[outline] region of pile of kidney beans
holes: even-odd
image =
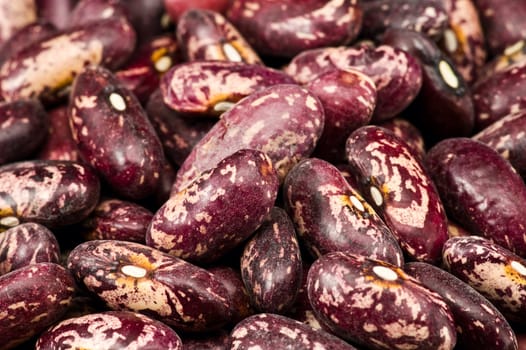
[[[526,1],[520,0],[47,0],[0,0],[0,349],[244,349],[248,350],[307,349],[493,350],[526,348],[526,31]]]

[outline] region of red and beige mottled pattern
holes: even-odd
[[[317,143],[313,156],[327,160],[333,163],[344,162],[345,158],[345,143],[348,135],[357,128],[369,123],[376,105],[377,95],[375,83],[366,75],[355,70],[334,69],[321,74],[304,86],[321,100],[325,114],[325,120],[323,133]]]
[[[55,101],[63,89],[70,85],[76,75],[85,67],[90,64],[99,64],[114,69],[123,64],[134,50],[135,44],[135,33],[129,23],[123,19],[110,19],[87,24],[62,31],[42,41],[37,42],[27,47],[4,62],[0,68],[0,94],[4,99],[9,101],[24,98],[40,98],[46,101]]]
[[[302,261],[300,249],[292,221],[284,210],[275,206],[271,211],[269,217],[246,244],[240,257],[241,274],[252,303],[258,311],[281,314],[289,310],[294,302],[299,289],[302,278]]]
[[[478,72],[485,63],[487,56],[484,33],[481,25],[479,16],[473,0],[445,0],[444,3],[449,18],[448,23],[440,42],[440,46],[449,57],[451,58],[459,72],[468,83],[473,82],[478,76]]]
[[[445,268],[454,275],[468,284],[479,292],[501,311],[508,321],[517,323],[522,325],[526,324],[524,317],[526,309],[526,260],[506,249],[482,237],[474,236],[467,237],[457,237],[449,239],[444,246],[443,259]]]
[[[194,331],[206,331],[219,328],[230,320],[232,307],[228,292],[217,278],[206,270],[152,248],[137,243],[112,240],[97,240],[83,243],[77,246],[69,255],[67,265],[74,276],[90,291],[97,295],[113,310],[126,310],[142,313],[166,323],[177,330]]]
[[[432,0],[403,0],[399,1],[383,0],[362,1],[361,6],[364,12],[362,30],[359,34],[363,37],[369,38],[380,37],[387,28],[401,28],[420,32],[427,36],[435,38],[440,37],[447,25],[448,21],[448,15],[443,5],[440,1]]]
[[[467,284],[446,271],[430,264],[415,262],[404,265],[404,271],[421,282],[425,286],[437,293],[446,301],[453,315],[457,329],[457,347],[466,350],[489,349],[517,349],[517,340],[513,330],[506,319],[492,303]]]
[[[0,277],[0,342],[3,350],[13,349],[18,345],[43,331],[47,328],[60,320],[65,313],[72,299],[75,289],[75,282],[67,270],[58,264],[43,262],[18,269]]]
[[[526,110],[508,115],[488,126],[472,137],[472,139],[482,142],[494,149],[504,158],[508,160],[523,179],[526,178],[526,155],[524,151],[526,148]]]
[[[266,0],[262,1],[246,0],[234,0],[227,11],[227,17],[238,29],[260,54],[290,58],[302,51],[315,48],[337,45],[344,45],[354,40],[357,36],[362,24],[362,12],[357,0],[315,0],[298,2],[293,0],[283,1]]]
[[[347,154],[348,160],[357,177],[363,195],[384,220],[398,240],[404,252],[410,257],[419,261],[436,262],[440,260],[442,247],[448,237],[446,215],[440,199],[432,181],[418,157],[404,141],[388,130],[373,125],[360,128],[350,134],[347,143]]]
[[[455,138],[442,141],[429,150],[426,157],[426,166],[441,197],[450,218],[472,233],[484,236],[522,256],[526,256],[526,217],[524,213],[526,209],[526,186],[521,178],[512,167],[510,163],[503,158],[492,148],[480,142],[466,138]]]
[[[82,227],[87,230],[84,234],[84,238],[90,240],[98,239],[131,241],[140,243],[144,243],[147,228],[153,216],[152,212],[144,207],[133,202],[125,201],[118,199],[105,199],[99,203],[87,219],[82,222]]]
[[[36,21],[38,16],[35,0],[19,0],[13,1],[5,0],[0,3],[0,44],[2,44],[10,38],[14,34],[23,27]]]
[[[393,132],[396,136],[402,139],[413,151],[421,160],[425,158],[424,157],[426,152],[425,142],[422,134],[419,129],[406,119],[395,117],[395,118],[379,123],[378,125]]]
[[[0,218],[14,216],[23,221],[31,221],[43,224],[47,226],[61,226],[80,222],[94,209],[99,199],[100,187],[100,181],[94,172],[86,166],[78,163],[66,161],[37,160],[8,164],[0,168]]]
[[[146,243],[150,246],[186,260],[197,262],[210,262],[216,260],[248,238],[262,223],[270,211],[276,198],[279,184],[275,169],[270,160],[264,153],[256,150],[240,150],[223,159],[213,168],[205,172],[187,187],[175,194],[156,212],[146,233]]]
[[[223,114],[221,118],[212,128],[194,147],[179,169],[175,184],[176,190],[181,190],[194,180],[202,172],[215,166],[219,161],[235,151],[242,149],[255,149],[266,153],[271,159],[281,181],[295,164],[311,154],[322,132],[324,124],[324,112],[320,101],[308,90],[295,85],[286,84],[273,86],[252,94],[238,103],[231,109]]]
[[[0,165],[11,162],[25,159],[32,155],[45,141],[49,124],[49,118],[40,102],[36,100],[23,99],[21,100],[0,103]]]
[[[213,10],[197,9],[191,9],[183,14],[177,23],[177,31],[176,29],[177,40],[183,55],[187,61],[218,60],[222,61],[243,62],[250,64],[261,64],[262,62],[258,55],[239,32],[224,16]]]
[[[273,85],[294,83],[293,79],[283,72],[260,65],[226,61],[197,61],[179,64],[173,67],[162,77],[160,87],[165,103],[171,108],[181,113],[209,115],[219,115],[224,110],[215,107],[223,103],[234,103],[257,91]]]
[[[230,334],[230,350],[267,350],[284,349],[307,350],[356,350],[353,346],[331,334],[323,330],[315,329],[305,324],[285,316],[271,313],[260,313],[247,318],[237,324],[232,330]]]
[[[151,94],[158,88],[161,76],[176,64],[179,60],[177,56],[179,49],[177,44],[173,35],[162,35],[142,45],[126,65],[115,73],[116,76],[128,90],[132,91],[142,104],[147,102]]]
[[[35,348],[37,350],[60,349],[111,349],[134,350],[152,349],[183,350],[183,344],[177,333],[168,326],[159,321],[152,319],[141,314],[125,311],[108,311],[67,319],[62,321],[47,330],[38,338]]]
[[[14,33],[6,42],[2,44],[0,52],[0,62],[4,62],[8,58],[15,55],[26,47],[55,34],[58,32],[57,28],[49,22],[41,19],[37,21],[26,25]]]
[[[50,126],[48,130],[46,139],[39,149],[37,157],[38,159],[49,160],[59,160],[81,162],[83,161],[78,151],[77,146],[71,134],[67,110],[67,106],[62,105],[48,111]]]
[[[86,68],[75,78],[72,88],[68,110],[70,127],[74,139],[82,156],[104,179],[115,193],[128,199],[141,199],[149,195],[158,187],[161,171],[164,161],[164,155],[161,143],[143,108],[132,92],[125,88],[110,71],[100,66],[91,66]]]
[[[44,262],[59,263],[60,259],[60,251],[58,242],[53,233],[44,226],[34,223],[24,223],[11,228],[0,234],[0,275],[2,275],[28,265]]]
[[[403,51],[384,44],[377,47],[362,45],[355,47],[331,47],[322,49],[305,51],[295,57],[285,68],[285,72],[292,76],[300,83],[306,83],[313,79],[326,70],[337,68],[345,70],[350,69],[356,70],[370,77],[375,84],[377,92],[377,101],[372,120],[376,122],[392,118],[408,106],[419,93],[422,83],[422,73],[420,65],[416,58]]]
[[[302,281],[294,304],[290,312],[286,313],[285,317],[286,316],[290,317],[296,320],[306,324],[315,329],[322,329],[322,326],[316,318],[312,309],[312,307],[308,298],[307,287],[307,277],[310,264],[304,258],[302,267],[303,271],[302,276]]]
[[[150,97],[146,106],[146,112],[160,139],[163,145],[166,157],[179,166],[182,164],[193,148],[204,136],[218,120],[218,117],[202,118],[192,118],[178,112],[170,108],[164,103],[161,91],[158,88]]]
[[[294,222],[296,230],[302,243],[315,258],[332,251],[346,251],[385,261],[398,266],[403,265],[403,254],[394,235],[374,210],[362,197],[358,192],[356,187],[351,187],[337,168],[328,162],[314,158],[310,158],[301,161],[288,173],[283,186],[283,192],[287,211]]]
[[[478,80],[473,86],[473,98],[475,109],[475,125],[477,132],[510,114],[514,114],[521,111],[526,110],[526,60],[522,60],[514,64],[483,79]]]
[[[445,301],[436,293],[428,289],[415,279],[406,274],[399,268],[393,265],[359,256],[341,252],[333,252],[325,255],[313,263],[308,274],[308,296],[316,316],[331,332],[345,339],[364,346],[368,349],[418,349],[425,350],[429,349],[452,350],[456,342],[456,333],[453,318]]]

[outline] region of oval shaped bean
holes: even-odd
[[[522,256],[526,255],[526,219],[524,215],[526,199],[526,187],[520,176],[515,172],[510,163],[500,156],[495,150],[480,142],[465,138],[453,138],[442,141],[429,150],[426,157],[426,166],[432,177],[450,217],[471,232],[484,236]]]
[[[515,322],[522,325],[526,324],[523,314],[526,309],[526,260],[499,245],[492,242],[485,238],[476,236],[455,237],[448,240],[444,246],[443,257],[444,266],[448,271],[468,284],[482,294],[499,309],[509,322]]]
[[[330,331],[346,340],[351,341],[370,349],[399,349],[403,348],[420,349],[453,349],[456,342],[456,333],[454,321],[448,306],[438,294],[424,287],[420,282],[404,273],[400,268],[383,262],[341,252],[331,252],[316,260],[311,267],[308,274],[308,296],[316,316]]]
[[[347,251],[385,261],[401,267],[403,263],[403,254],[393,234],[374,210],[362,197],[357,191],[355,187],[350,186],[338,169],[328,162],[314,158],[301,160],[289,173],[283,185],[283,192],[287,211],[293,220],[300,239],[311,254],[315,258],[332,251]]]
[[[60,263],[60,250],[58,242],[53,233],[44,226],[36,223],[24,223],[11,228],[0,234],[0,275],[2,275],[28,265],[45,262],[56,263]]]
[[[447,218],[439,196],[430,177],[418,157],[406,143],[391,132],[378,126],[366,126],[353,131],[347,141],[347,153],[348,161],[357,177],[362,194],[384,220],[398,240],[404,252],[413,259],[434,263],[439,261],[441,257],[442,246],[448,237],[447,228]]]
[[[137,99],[131,92],[121,85],[117,78],[108,70],[99,66],[91,66],[85,68],[75,79],[72,88],[68,110],[70,127],[74,139],[82,156],[104,179],[117,194],[130,199],[142,199],[152,193],[157,187],[159,183],[160,174],[164,161],[164,155],[160,141],[144,110]]]
[[[302,262],[300,249],[292,221],[283,209],[274,206],[270,212],[269,217],[254,234],[252,238],[246,243],[240,259],[241,271],[242,278],[253,305],[261,312],[282,313],[290,309],[294,302],[300,286],[302,273]]]
[[[447,303],[453,315],[457,329],[457,346],[467,350],[486,349],[517,349],[517,340],[513,330],[502,314],[484,297],[466,283],[447,272],[433,265],[417,262],[412,262],[404,265],[404,271],[441,296]]]
[[[48,327],[60,320],[65,313],[73,296],[75,289],[75,281],[67,270],[58,264],[45,262],[27,266],[11,272],[0,277],[0,327],[0,343],[3,349],[11,349],[43,331]]]
[[[24,222],[30,221],[52,227],[68,225],[82,221],[95,207],[99,199],[100,189],[100,182],[97,176],[91,169],[84,165],[70,161],[35,160],[8,164],[0,167],[0,218],[8,218],[13,217]]]
[[[223,159],[213,168],[205,172],[187,187],[172,196],[154,215],[146,235],[146,243],[150,246],[189,261],[202,262],[211,262],[223,256],[250,236],[261,224],[270,211],[276,198],[279,185],[276,172],[270,160],[264,153],[254,150],[240,150]]]
[[[290,348],[301,350],[319,349],[320,350],[354,350],[354,347],[326,331],[313,329],[309,326],[285,316],[269,313],[261,313],[247,318],[238,323],[232,330],[230,334],[230,345],[229,349],[236,350],[246,350],[253,349],[268,350]]]
[[[35,349],[39,350],[69,348],[80,349],[121,349],[125,350],[148,349],[182,350],[183,346],[180,338],[175,331],[161,322],[140,314],[126,311],[107,311],[63,320],[46,331],[38,338]]]
[[[214,275],[203,269],[187,262],[138,243],[112,240],[97,240],[80,243],[68,256],[67,265],[74,276],[90,291],[98,296],[113,310],[125,310],[143,313],[159,320],[179,330],[201,332],[219,328],[230,320],[232,307],[228,292],[223,285]]]
[[[78,150],[77,146],[72,136],[69,124],[68,110],[67,106],[62,106],[62,105],[48,111],[50,126],[47,133],[47,137],[40,149],[37,155],[37,159],[48,160],[59,160],[68,161],[83,162]]]
[[[70,26],[76,26],[95,21],[111,18],[116,18],[121,17],[130,20],[129,15],[123,1],[117,0],[79,0],[69,14],[69,20]]]

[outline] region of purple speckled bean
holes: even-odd
[[[34,0],[19,0],[15,1],[2,1],[0,4],[0,44],[2,44],[12,36],[12,35],[25,26],[36,21],[37,19],[37,8]]]
[[[2,350],[12,349],[23,342],[42,332],[48,327],[60,320],[65,313],[72,299],[75,289],[75,284],[74,280],[68,271],[58,264],[44,262],[27,266],[11,272],[0,277],[0,327],[0,342]]]
[[[262,313],[247,318],[237,324],[230,333],[231,340],[229,349],[234,350],[248,350],[252,349],[265,350],[285,349],[306,350],[310,350],[314,349],[319,350],[355,350],[354,347],[326,331],[314,329],[307,325],[284,316],[270,313]]]
[[[267,154],[271,159],[281,182],[292,167],[303,158],[308,157],[312,152],[322,132],[324,123],[324,112],[320,100],[306,89],[295,85],[284,84],[270,87],[252,94],[238,103],[231,109],[223,114],[221,118],[203,138],[197,143],[180,168],[174,185],[177,190],[183,189],[202,172],[215,166],[219,161],[235,151],[242,149],[257,149]]]
[[[493,304],[466,283],[447,272],[433,265],[417,262],[412,262],[404,265],[404,271],[421,282],[425,286],[437,293],[446,301],[453,315],[457,329],[457,347],[466,350],[490,349],[513,350],[517,349],[517,340],[513,330],[505,318]]]
[[[88,66],[75,78],[72,88],[68,110],[70,126],[73,137],[83,158],[104,178],[113,191],[126,198],[139,199],[146,197],[156,189],[159,183],[160,174],[164,161],[164,155],[161,143],[143,108],[131,91],[127,90],[111,72],[100,66]]]
[[[58,349],[108,349],[139,350],[154,349],[183,350],[182,341],[175,331],[163,323],[140,314],[126,311],[108,311],[101,313],[96,313],[64,320],[47,330],[38,338],[35,349],[39,350]]]
[[[62,226],[76,223],[84,219],[95,207],[99,199],[100,183],[95,173],[88,167],[78,163],[66,161],[56,161],[34,160],[8,164],[0,167],[0,218],[13,216],[22,221],[31,221],[43,224],[47,226]]]
[[[206,270],[152,248],[137,243],[111,240],[98,240],[81,243],[68,256],[67,266],[76,278],[114,310],[128,310],[142,313],[159,320],[179,330],[194,331],[206,331],[219,328],[230,320],[232,307],[228,292],[217,278]]]
[[[407,144],[421,160],[423,160],[426,152],[425,142],[422,134],[419,129],[406,119],[396,117],[392,119],[379,123],[378,126],[382,127],[391,131],[398,137],[407,143]]]
[[[32,155],[45,140],[47,135],[47,129],[49,125],[49,118],[42,105],[38,100],[24,100],[9,102],[0,103],[0,165],[3,164],[24,159]]]
[[[362,24],[362,12],[357,0],[329,0],[299,1],[289,0],[285,1],[261,0],[256,1],[246,0],[233,0],[227,12],[227,16],[232,22],[259,53],[272,56],[291,57],[304,50],[335,45],[344,45],[354,40],[357,36]]]
[[[321,74],[304,86],[321,100],[325,114],[325,120],[323,132],[317,143],[313,156],[327,160],[333,163],[343,162],[345,158],[345,143],[348,135],[357,128],[369,123],[376,105],[377,95],[375,84],[369,77],[364,74],[352,69],[347,70],[335,69]]]
[[[48,111],[50,125],[45,142],[41,145],[40,150],[37,155],[37,159],[50,160],[60,160],[80,162],[83,161],[78,151],[77,146],[71,134],[68,117],[67,106],[59,106]]]
[[[179,19],[177,23],[177,40],[186,61],[215,60],[238,62],[244,62],[250,64],[262,64],[261,60],[257,54],[238,31],[224,16],[217,12],[209,10],[199,9],[190,9],[184,13]]]
[[[290,84],[294,83],[293,79],[283,72],[260,65],[226,61],[198,61],[180,64],[173,67],[162,77],[160,87],[166,105],[175,110],[182,113],[202,114],[207,115],[212,114],[216,115],[221,114],[224,110],[222,106],[226,103],[234,103],[258,90],[277,84]]]
[[[342,252],[333,252],[327,254],[314,262],[308,273],[308,296],[317,318],[333,333],[345,339],[364,346],[368,349],[433,349],[452,350],[456,342],[456,331],[452,315],[446,303],[437,293],[433,292],[395,266],[356,255],[347,254]]]
[[[522,256],[526,256],[526,216],[524,215],[526,202],[526,187],[522,179],[512,167],[510,163],[503,158],[492,148],[478,141],[466,138],[453,138],[442,141],[429,150],[426,157],[426,166],[433,179],[445,207],[451,219],[457,222],[471,232],[484,236]]]
[[[281,314],[289,310],[294,302],[300,286],[302,274],[302,260],[299,245],[292,221],[283,209],[275,207],[270,211],[269,217],[246,244],[240,259],[241,274],[248,293],[255,308],[261,312],[277,313]]]
[[[485,238],[476,236],[458,237],[449,239],[444,246],[443,257],[444,266],[451,273],[471,286],[483,295],[496,307],[501,311],[508,321],[526,324],[524,317],[526,310],[526,260]]]
[[[28,265],[44,262],[59,263],[60,257],[60,251],[58,243],[53,233],[44,226],[34,223],[24,223],[11,228],[0,234],[0,275],[2,275]]]
[[[175,194],[155,213],[146,235],[146,241],[148,245],[189,261],[210,262],[218,259],[250,236],[262,223],[270,211],[276,198],[279,184],[275,169],[270,160],[264,153],[254,150],[240,150],[223,159],[213,168],[205,172],[187,187]]]
[[[440,199],[432,181],[418,157],[404,141],[388,130],[377,126],[365,126],[354,131],[349,137],[347,143],[347,152],[348,160],[358,179],[362,194],[384,220],[398,240],[404,252],[413,259],[428,262],[436,262],[440,259],[442,246],[448,237],[446,215]]]
[[[130,20],[129,15],[123,1],[119,0],[80,0],[68,15],[70,27],[105,19],[121,17],[125,18],[129,21]]]
[[[351,187],[337,168],[325,161],[314,158],[308,158],[301,161],[290,171],[285,180],[283,188],[286,209],[293,221],[302,243],[315,258],[332,251],[347,251],[385,261],[398,266],[403,265],[403,255],[396,239],[389,229],[375,211],[362,197],[355,188]]]
[[[62,31],[46,39],[28,46],[4,62],[0,69],[0,95],[6,100],[14,100],[26,97],[37,97],[47,101],[53,101],[60,97],[63,89],[70,85],[76,75],[86,66],[90,64],[100,64],[110,69],[115,69],[123,64],[134,50],[135,46],[135,33],[129,23],[124,18],[118,18],[92,22]]]
[[[322,329],[322,326],[316,318],[313,311],[312,307],[308,298],[307,287],[307,279],[308,271],[310,267],[309,263],[304,260],[302,277],[302,281],[294,304],[292,307],[291,311],[285,315],[306,324],[315,329]]]
[[[15,55],[24,48],[34,43],[44,39],[57,33],[57,28],[49,22],[41,20],[38,20],[23,27],[16,32],[1,46],[0,55],[0,62],[4,62],[9,57]]]
[[[82,225],[85,230],[84,238],[88,240],[103,239],[110,239],[145,243],[145,238],[146,230],[154,214],[147,209],[135,203],[116,199],[107,199],[100,202],[87,219],[83,221]]]

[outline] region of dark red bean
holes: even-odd
[[[226,11],[229,5],[229,0],[193,0],[191,3],[186,0],[164,0],[164,5],[167,12],[170,16],[174,22],[178,22],[180,17],[188,10],[194,9],[204,9],[222,13]]]
[[[91,66],[85,68],[75,79],[72,87],[68,112],[70,125],[73,137],[77,144],[79,152],[82,156],[104,179],[111,187],[113,191],[126,198],[135,199],[144,198],[153,192],[159,184],[160,172],[164,163],[164,155],[160,141],[144,110],[132,92],[123,87],[115,76],[108,70],[99,66]]]
[[[80,155],[76,144],[72,137],[67,110],[67,106],[58,106],[58,107],[51,109],[48,113],[50,124],[46,139],[43,145],[41,145],[40,150],[37,155],[37,158],[45,160],[60,160],[80,162],[83,161]]]
[[[70,27],[76,26],[95,21],[111,18],[119,18],[117,17],[126,18],[129,22],[130,18],[124,3],[126,1],[116,0],[80,0],[68,15],[69,19]]]
[[[123,1],[123,3],[127,9],[130,15],[130,20],[137,33],[139,46],[150,41],[154,38],[168,31],[173,30],[172,23],[169,19],[164,4],[166,0],[135,0],[131,1]]]
[[[183,346],[183,350],[230,350],[229,344],[230,340],[229,332],[225,330],[221,330],[216,332],[208,332],[205,334],[199,334],[195,335],[191,334],[182,334]]]

